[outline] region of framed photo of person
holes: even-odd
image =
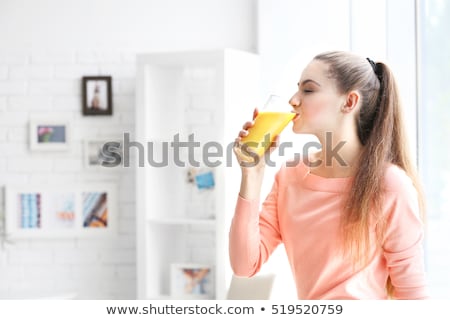
[[[83,110],[83,115],[112,115],[113,106],[112,105],[112,76],[84,76],[82,79],[82,88]]]

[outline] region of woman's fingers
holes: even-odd
[[[245,122],[242,128],[244,128],[239,132],[239,136],[242,137],[244,137],[248,135],[249,132],[248,131],[252,126],[253,128],[254,122],[255,121],[248,121],[246,122]]]
[[[249,135],[249,129],[253,127],[255,123],[255,120],[258,115],[258,110],[256,107],[253,112],[253,119],[254,120],[245,122],[242,128],[239,132],[238,136],[235,140],[234,147],[234,152],[240,162],[244,161],[242,154],[242,150],[241,139]]]
[[[253,114],[253,119],[252,121],[248,121],[244,123],[243,127],[242,127],[244,131],[248,130],[249,128],[253,127],[253,126],[255,122],[256,121],[254,121],[258,114],[258,110],[259,109],[255,108]]]
[[[259,112],[257,107],[256,109],[255,107],[253,114],[253,120],[257,118],[255,117],[257,117]]]
[[[241,130],[239,133],[239,137],[243,137],[247,136],[249,132],[246,130]]]
[[[245,130],[249,129],[249,128],[253,127],[254,123],[254,121],[248,121],[246,122],[245,122],[242,128]]]

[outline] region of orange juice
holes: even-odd
[[[242,144],[246,144],[250,152],[254,152],[261,157],[274,140],[276,136],[280,134],[288,124],[295,116],[296,114],[292,112],[284,112],[262,111],[258,115],[254,121],[254,126],[250,128],[247,136],[241,139]]]

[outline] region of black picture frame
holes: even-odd
[[[82,79],[82,109],[83,115],[89,116],[102,115],[113,115],[112,90],[112,76],[83,76]]]

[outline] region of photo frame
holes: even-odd
[[[29,122],[29,133],[30,149],[36,151],[64,151],[69,149],[70,135],[70,126],[68,121],[62,120],[47,119],[37,120],[35,119]]]
[[[112,92],[112,76],[83,76],[82,79],[82,107],[83,115],[89,116],[102,115],[113,115]]]
[[[214,270],[211,265],[190,263],[173,263],[171,266],[170,294],[172,298],[179,299],[214,299]]]
[[[8,186],[5,190],[6,209],[5,220],[7,236],[11,238],[23,238],[70,237],[89,235],[103,235],[116,233],[117,209],[117,187],[113,184],[90,184],[88,185],[60,186]]]
[[[91,169],[104,167],[109,169],[111,168],[120,167],[123,156],[123,142],[119,139],[110,139],[108,140],[84,140],[84,163],[86,168],[91,168]],[[104,149],[106,144],[106,152]]]

